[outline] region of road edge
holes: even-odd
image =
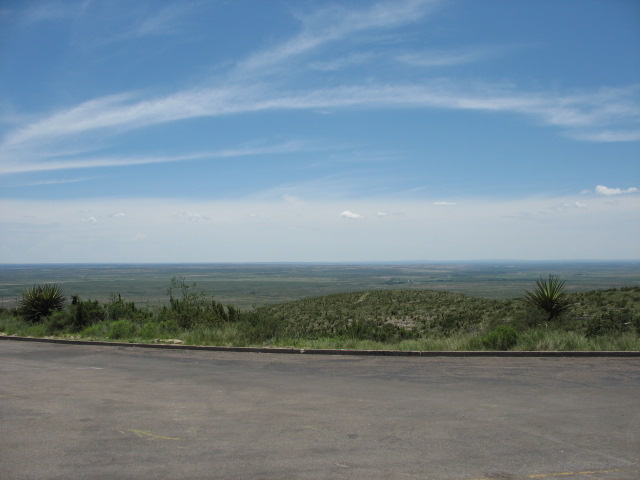
[[[0,335],[0,340],[76,345],[125,347],[172,350],[213,351],[275,354],[343,355],[370,356],[442,357],[640,357],[640,351],[410,351],[388,350],[358,350],[336,349],[304,349],[289,347],[240,347],[163,344],[134,343],[46,338]]]

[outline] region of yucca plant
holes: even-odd
[[[58,285],[52,284],[47,284],[43,285],[35,285],[23,291],[22,298],[19,303],[19,311],[25,318],[32,322],[37,322],[50,315],[55,311],[62,310],[66,299],[62,291]]]
[[[547,321],[553,320],[569,309],[570,303],[565,292],[564,287],[565,281],[549,274],[548,279],[540,278],[536,281],[536,287],[531,291],[525,291],[524,301],[528,304],[540,309],[546,312],[548,316]]]

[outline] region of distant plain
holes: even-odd
[[[197,284],[198,288],[225,304],[232,304],[243,309],[338,293],[385,289],[425,289],[442,290],[470,295],[482,298],[503,299],[520,297],[541,276],[556,275],[565,280],[568,293],[640,285],[640,261],[614,262],[515,262],[498,261],[494,262],[473,262],[380,264],[98,264],[0,265],[0,306],[7,307],[15,306],[23,290],[31,285],[45,283],[58,283],[67,296],[76,294],[85,299],[108,300],[112,294],[141,305],[154,305],[168,303],[167,290],[173,277],[184,277],[187,282]]]

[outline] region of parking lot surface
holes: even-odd
[[[501,479],[569,479],[628,480],[640,478],[640,358],[448,358],[279,355],[255,353],[172,351],[135,348],[1,341],[0,346],[0,478],[7,479],[219,478],[224,479],[431,479],[454,480]]]

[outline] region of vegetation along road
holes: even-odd
[[[0,345],[0,401],[1,411],[0,459],[3,479],[254,478],[480,479],[568,479],[627,480],[640,478],[640,358],[447,358],[312,356],[154,350],[125,347],[88,346],[2,341]]]

